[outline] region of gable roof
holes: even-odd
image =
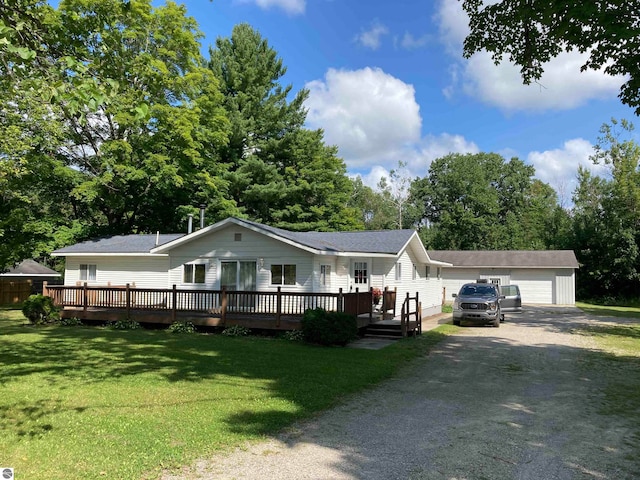
[[[77,255],[95,255],[118,254],[129,254],[134,255],[145,254],[149,254],[154,247],[170,242],[178,238],[185,236],[185,234],[132,234],[126,235],[112,236],[90,240],[70,246],[59,249],[52,252],[52,256],[65,256],[70,254]]]
[[[31,259],[26,259],[15,267],[10,269],[6,272],[1,274],[0,275],[8,277],[20,276],[41,277],[61,277],[60,273],[57,272]]]
[[[158,255],[167,254],[172,249],[206,235],[234,225],[243,227],[312,253],[320,255],[354,256],[398,256],[410,243],[414,242],[414,250],[420,261],[438,265],[448,265],[448,263],[437,262],[430,259],[415,230],[391,230],[340,232],[295,232],[278,228],[239,218],[230,217],[217,223],[188,234],[138,235],[113,236],[84,242],[54,251],[52,255],[56,256],[125,255]]]
[[[428,253],[431,258],[453,264],[453,268],[476,267],[513,268],[580,268],[573,250],[532,250],[478,251],[443,250],[429,250]]]

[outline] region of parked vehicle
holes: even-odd
[[[504,298],[500,300],[500,306],[504,318],[504,313],[522,313],[522,303],[520,291],[518,285],[500,285],[500,291]]]
[[[487,324],[491,324],[495,327],[499,327],[500,323],[503,319],[500,302],[505,298],[501,293],[499,287],[494,284],[481,282],[483,283],[474,283],[464,284],[461,288],[458,294],[454,294],[453,313],[453,325],[460,325],[461,321],[467,321],[472,323]]]

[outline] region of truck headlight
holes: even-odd
[[[492,302],[488,304],[488,309],[492,311],[495,311],[497,308],[497,303],[494,303]]]

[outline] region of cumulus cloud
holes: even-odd
[[[420,37],[416,37],[409,32],[405,32],[405,33],[400,41],[400,46],[405,49],[411,50],[420,48],[426,46],[430,40],[430,36],[426,34]]]
[[[462,60],[462,44],[468,32],[468,17],[462,9],[461,2],[441,0],[436,14],[441,38],[446,50],[458,65],[456,76],[452,76],[451,83],[443,92],[449,97],[458,91],[491,105],[496,106],[506,111],[525,110],[534,111],[571,109],[597,98],[610,98],[616,96],[624,77],[607,75],[600,71],[592,71],[580,72],[580,67],[586,62],[587,53],[571,52],[562,53],[545,65],[545,71],[539,84],[523,85],[518,68],[505,61],[496,66],[487,52],[476,53],[470,60]]]
[[[266,10],[270,8],[279,8],[291,15],[303,14],[305,12],[306,0],[237,0],[241,3],[255,3],[259,7]]]
[[[384,25],[374,20],[369,30],[363,31],[355,37],[355,41],[361,45],[365,47],[369,48],[373,50],[377,50],[380,46],[382,37],[383,36],[389,33],[388,28]]]
[[[594,153],[593,146],[588,140],[577,138],[566,141],[561,148],[539,152],[534,150],[527,156],[527,162],[536,168],[536,177],[555,188],[562,200],[566,202],[577,185],[577,172],[580,165],[597,176],[608,176],[608,168],[602,164],[596,165],[588,158]]]
[[[341,70],[329,69],[322,80],[315,80],[305,85],[311,93],[305,105],[308,109],[307,121],[310,126],[324,129],[326,143],[338,145],[341,154],[351,167],[362,167],[395,157],[402,146],[419,142],[421,133],[421,118],[418,104],[415,99],[414,87],[386,73],[380,69],[367,67],[359,70]]]
[[[477,145],[462,136],[446,133],[421,137],[421,118],[413,87],[379,69],[365,68],[358,71],[328,69],[324,79],[307,83],[310,94],[305,105],[308,109],[307,123],[310,127],[324,129],[326,143],[337,145],[351,173],[360,175],[367,186],[375,187],[383,176],[388,177],[390,170],[398,167],[400,161],[405,162],[407,173],[412,177],[425,177],[433,160],[451,153],[476,153],[480,151]]]

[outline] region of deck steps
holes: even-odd
[[[365,336],[370,337],[377,337],[398,338],[402,337],[401,324],[399,320],[384,320],[372,323],[371,323],[366,327],[366,331]],[[408,334],[413,336],[413,331]]]

